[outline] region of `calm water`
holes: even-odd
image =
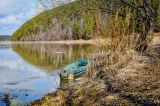
[[[27,104],[35,100],[42,98],[45,94],[56,91],[56,90],[60,85],[60,78],[58,74],[58,70],[62,68],[66,65],[76,60],[82,59],[86,59],[90,54],[93,49],[93,46],[89,45],[77,45],[47,44],[13,44],[15,45],[7,44],[0,44],[0,106],[5,106],[11,104],[16,101],[21,102]]]

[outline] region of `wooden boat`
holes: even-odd
[[[61,78],[66,79],[74,79],[74,76],[77,76],[86,72],[88,65],[89,61],[88,63],[88,60],[78,60],[80,61],[75,61],[75,62],[70,64],[63,68],[63,69],[60,74]]]

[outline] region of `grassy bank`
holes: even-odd
[[[126,106],[147,105],[159,105],[160,103],[160,82],[159,84],[160,67],[159,62],[160,64],[160,55],[157,53],[157,55],[153,57],[151,56],[143,56],[141,57],[137,60],[131,61],[128,63],[121,64],[123,65],[127,65],[122,68],[122,67],[113,68],[117,70],[110,69],[108,70],[107,71],[105,67],[101,67],[97,69],[99,73],[97,73],[97,77],[93,79],[94,78],[85,78],[81,81],[64,86],[55,93],[47,95],[42,99],[34,102],[34,103],[29,106],[96,106],[109,105],[113,105],[120,106],[118,105]],[[160,47],[158,48],[153,48],[148,55],[153,55],[151,52],[153,52],[152,50],[158,49],[158,51],[156,52],[160,52]]]
[[[106,104],[107,105],[114,105],[118,104],[125,105],[133,105],[129,101],[119,95],[108,91],[106,86],[103,81],[96,79],[90,79],[86,78],[82,80],[71,84],[67,86],[64,86],[55,93],[53,94],[46,95],[43,99],[39,101],[35,101],[31,106],[98,106]]]
[[[31,104],[30,106],[96,106],[109,105],[113,105],[120,106],[118,105],[126,106],[149,105],[153,106],[160,105],[160,70],[160,35],[156,34],[153,39],[152,43],[149,48],[144,54],[132,53],[134,55],[128,54],[130,55],[124,55],[125,58],[120,63],[109,66],[102,64],[101,63],[95,66],[92,70],[88,70],[88,72],[81,81],[79,81],[66,85],[63,86],[59,89],[58,89],[56,93],[46,95],[45,97],[40,100],[38,100]],[[90,71],[93,71],[97,74],[91,77],[86,77],[89,75]]]

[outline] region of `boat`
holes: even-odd
[[[89,63],[88,60],[78,60],[80,61],[76,61],[70,64],[63,68],[60,74],[61,78],[64,79],[74,79],[74,76],[77,76],[82,74],[86,72],[87,68]]]

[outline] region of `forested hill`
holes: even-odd
[[[85,12],[80,10],[87,7],[95,7],[92,1],[96,1],[94,0],[90,0],[86,2],[85,2],[81,0],[77,0],[79,1],[72,2],[47,11],[43,12],[35,17],[28,21],[24,24],[13,34],[12,39],[12,40],[17,41],[22,40],[20,41],[24,41],[47,40],[57,40],[76,39],[90,39],[93,34],[93,29],[95,29],[95,21],[94,16],[95,12],[93,11],[87,11]]]
[[[105,23],[105,19],[107,19],[106,11],[102,9],[104,9],[108,8],[107,6],[108,0],[79,0],[65,4],[53,9],[45,11],[28,21],[20,27],[17,31],[13,33],[12,40],[15,41],[42,41],[47,40],[45,41],[54,40],[58,40],[77,39],[89,39],[100,33],[103,34],[102,29],[106,27],[102,27]],[[159,5],[156,4],[157,0],[154,0],[155,2],[154,6],[156,10],[155,24],[156,26],[155,30],[158,31],[160,30],[160,5],[158,4]],[[126,10],[121,8],[122,13],[126,12]],[[141,19],[140,21],[136,21],[140,23]],[[129,1],[133,1],[135,0],[131,0]],[[108,11],[107,14],[109,13]]]

